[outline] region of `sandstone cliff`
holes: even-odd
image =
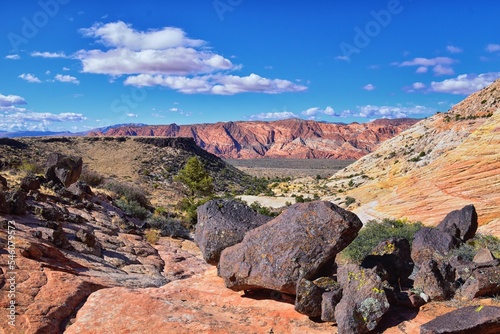
[[[395,136],[417,122],[415,119],[406,119],[390,120],[384,119],[362,124],[356,123],[347,124],[318,122],[309,120],[290,119],[271,122],[252,121],[248,122],[221,122],[213,124],[138,126],[125,126],[109,129],[104,132],[91,132],[91,136],[105,135],[110,136],[155,136],[178,137],[192,137],[200,147],[220,157],[230,159],[279,158],[300,158],[313,159],[317,158],[336,159],[357,159],[373,151],[384,141]]]
[[[419,220],[429,225],[436,225],[450,209],[457,209],[468,203],[474,204],[479,212],[480,231],[500,234],[500,80],[473,94],[446,113],[440,113],[422,121],[395,137],[385,142],[374,152],[368,155],[331,177],[330,187],[339,186],[348,191],[343,194],[355,198],[356,202],[352,207],[365,220],[375,217],[406,217],[412,220]]]

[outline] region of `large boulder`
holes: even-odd
[[[335,317],[337,324],[339,334],[362,333],[367,333],[375,329],[384,314],[388,311],[390,306],[383,285],[382,279],[375,273],[375,269],[366,269],[353,264],[349,264],[339,268],[338,277],[339,282],[343,289],[343,293],[341,301],[335,306]]]
[[[475,334],[479,333],[484,334],[493,334],[500,333],[500,307],[490,306],[467,306],[438,317],[424,324],[420,328],[420,334]]]
[[[329,291],[322,293],[321,310],[321,320],[328,322],[336,322],[335,315],[335,309],[337,305],[342,299],[342,287],[338,284]]]
[[[465,282],[458,293],[464,298],[468,299],[472,299],[478,297],[500,295],[500,266],[496,266],[494,267],[488,267],[474,270],[469,278]]]
[[[418,272],[415,277],[414,284],[414,288],[422,291],[433,300],[439,301],[441,300],[445,300],[453,296],[455,289],[455,270],[448,262],[438,262],[434,260],[428,260],[422,264]]]
[[[195,240],[202,253],[204,258],[208,263],[216,265],[219,261],[221,252],[226,248],[234,245],[242,241],[247,232],[266,223],[273,218],[258,213],[243,203],[231,200],[225,200],[219,199],[210,201],[201,206],[197,209],[198,221],[195,232]]]
[[[332,267],[336,254],[352,242],[363,224],[354,213],[345,210],[329,202],[317,201],[307,203],[298,203],[291,206],[280,215],[266,224],[247,232],[242,242],[226,249],[222,252],[219,264],[219,274],[225,281],[227,287],[237,291],[265,288],[295,295],[298,280],[302,278],[313,280],[323,275],[322,272]]]
[[[46,163],[45,176],[48,181],[52,181],[64,185],[64,187],[68,187],[72,184],[76,182],[79,178],[82,172],[83,162],[81,157],[71,157],[61,154],[57,153],[53,153],[48,156]]]
[[[394,286],[406,285],[407,281],[413,270],[414,265],[411,256],[411,248],[408,240],[404,238],[391,238],[382,242],[373,249],[371,254],[364,258],[361,264],[362,267],[367,268],[372,268],[376,267],[382,270],[383,274],[378,272],[380,277],[388,281],[388,283]]]
[[[461,239],[462,241],[466,241],[474,237],[478,227],[478,217],[474,206],[472,204],[466,206],[460,210],[456,210],[448,213],[441,223],[437,227],[437,229],[450,234],[457,238]]]
[[[461,243],[461,241],[449,233],[433,228],[423,228],[415,234],[412,246],[411,256],[414,262],[418,267],[425,262],[434,259],[441,259],[447,256],[450,250],[458,248]]]
[[[27,194],[24,190],[20,189],[10,193],[7,198],[7,203],[10,208],[11,214],[18,215],[24,215],[27,209],[27,205],[26,200]]]

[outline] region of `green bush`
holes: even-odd
[[[158,230],[162,236],[174,237],[185,238],[189,238],[189,230],[184,226],[182,224],[180,220],[155,214],[147,219],[147,223],[154,229]]]
[[[256,202],[255,202],[250,205],[250,206],[252,209],[261,214],[272,217],[275,217],[279,215],[279,213],[271,210],[271,208],[262,206],[260,203]]]
[[[214,198],[212,197],[207,197],[199,199],[192,197],[188,197],[190,198],[185,198],[180,201],[177,205],[178,209],[183,213],[185,225],[192,229],[196,225],[197,221],[197,208]]]
[[[345,201],[346,206],[348,206],[356,202],[356,199],[352,197],[348,196],[346,196]]]
[[[141,206],[146,208],[150,205],[146,192],[140,187],[129,184],[119,182],[115,181],[109,181],[105,184],[105,188],[115,193],[119,199],[123,198],[127,202],[137,202]]]
[[[490,235],[480,234],[476,234],[475,237],[469,240],[463,244],[457,249],[452,250],[449,255],[451,257],[456,256],[460,256],[467,260],[472,260],[479,250],[483,248],[488,248],[496,258],[500,258],[500,239],[494,236]]]
[[[132,217],[135,217],[140,219],[143,220],[147,219],[151,214],[149,210],[145,208],[139,203],[135,201],[129,201],[123,197],[115,201],[115,205],[121,209],[128,215]]]
[[[104,176],[92,170],[85,167],[84,167],[80,176],[80,180],[83,181],[92,187],[97,187],[103,183],[104,181]]]
[[[28,175],[32,175],[39,174],[43,173],[43,167],[35,163],[31,163],[26,161],[23,161],[19,167],[18,167],[21,172],[23,172]]]
[[[383,241],[393,237],[398,238],[406,238],[411,243],[416,232],[424,226],[419,222],[413,223],[407,222],[403,220],[385,219],[382,222],[371,220],[361,229],[357,237],[348,247],[343,250],[341,254],[347,261],[360,263],[377,245]]]

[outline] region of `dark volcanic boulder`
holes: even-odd
[[[430,260],[423,263],[415,277],[414,284],[414,288],[422,291],[433,300],[439,301],[441,300],[445,300],[453,296],[455,289],[454,283],[455,281],[455,270],[452,266],[445,262],[439,262],[432,260]]]
[[[20,189],[17,190],[17,191],[10,193],[7,199],[7,203],[9,206],[12,214],[17,215],[24,215],[27,209],[27,205],[26,200],[27,194],[24,190]]]
[[[264,288],[275,290],[289,294],[295,294],[298,280],[304,278],[311,280],[321,276],[322,270],[332,267],[336,254],[352,242],[363,224],[354,213],[345,210],[329,202],[317,201],[306,203],[298,203],[291,206],[279,216],[266,224],[247,232],[242,242],[226,249],[222,252],[219,264],[219,274],[225,281],[227,287],[235,291]]]
[[[376,274],[374,269],[366,269],[353,264],[349,264],[339,268],[338,277],[339,282],[343,289],[343,293],[341,301],[335,306],[335,318],[337,322],[338,332],[342,334],[353,333],[367,333],[373,330],[381,319],[384,314],[388,311],[390,306],[383,285],[381,278]]]
[[[456,210],[449,213],[437,227],[437,229],[450,234],[462,240],[462,241],[466,241],[474,237],[478,227],[478,217],[474,205],[468,205],[460,210]]]
[[[7,189],[7,185],[8,186],[6,178],[0,175],[0,189],[3,188],[3,189]]]
[[[70,192],[79,199],[82,200],[85,196],[86,195],[93,195],[93,193],[89,185],[82,181],[77,181],[69,186],[67,189]]]
[[[9,214],[11,210],[10,205],[7,201],[4,193],[0,189],[0,214]]]
[[[474,270],[471,275],[463,285],[460,290],[460,295],[465,298],[470,299],[478,297],[500,295],[500,266],[496,266],[494,267],[490,267],[478,269]]]
[[[39,190],[40,189],[40,185],[41,183],[39,177],[32,175],[28,175],[21,180],[21,183],[20,188],[26,191],[26,192]]]
[[[295,310],[300,313],[306,315],[310,317],[317,317],[321,316],[321,310],[322,294],[325,291],[313,283],[313,282],[303,278],[298,281],[297,288],[295,306]]]
[[[81,174],[83,165],[82,158],[75,158],[67,156],[62,154],[57,153],[53,153],[48,156],[46,163],[46,167],[45,174],[47,181],[52,181],[56,183],[61,183],[64,187],[68,187],[72,184],[76,182],[79,178]]]
[[[236,201],[219,199],[210,201],[201,206],[197,209],[198,221],[195,232],[195,240],[202,253],[204,258],[208,263],[216,265],[219,261],[221,252],[226,248],[234,245],[242,241],[247,232],[266,223],[273,218],[258,213],[245,204]]]
[[[415,234],[412,246],[411,256],[415,264],[419,266],[426,261],[445,256],[449,253],[449,251],[458,247],[461,243],[461,241],[452,235],[437,229],[431,228],[423,228]]]
[[[413,262],[411,256],[411,248],[408,240],[403,238],[392,238],[382,242],[372,250],[372,253],[363,259],[361,266],[365,268],[372,268],[377,267],[383,269],[384,274],[378,273],[381,278],[388,281],[392,285],[396,285],[405,284],[413,269]]]
[[[426,334],[495,334],[500,333],[500,307],[490,306],[469,306],[451,312],[438,317],[424,324],[420,328],[420,334]]]
[[[321,309],[322,313],[321,314],[321,320],[328,322],[336,322],[335,315],[335,308],[342,298],[342,289],[338,283],[331,291],[324,292],[322,296]]]

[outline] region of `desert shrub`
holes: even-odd
[[[404,220],[385,219],[381,222],[374,220],[369,221],[360,231],[357,237],[348,247],[343,250],[341,254],[347,261],[360,263],[366,256],[370,254],[373,248],[383,241],[393,237],[400,238],[406,238],[411,244],[415,233],[423,227],[422,223],[418,222],[414,223],[404,221]]]
[[[273,211],[270,207],[265,207],[260,204],[261,203],[255,202],[250,205],[250,206],[252,209],[261,214],[272,217],[275,217],[279,215],[279,212],[277,212]]]
[[[209,197],[198,199],[192,197],[182,199],[177,205],[177,208],[182,212],[184,220],[184,224],[189,228],[193,228],[197,222],[197,208],[212,199],[214,197]]]
[[[483,248],[486,248],[491,251],[494,256],[498,258],[500,257],[500,239],[492,235],[480,234],[476,234],[473,238],[469,240],[465,243],[461,244],[459,248],[452,250],[449,255],[451,257],[456,256],[460,256],[467,260],[472,260],[479,250]]]
[[[145,191],[140,187],[128,184],[115,181],[109,181],[105,184],[105,188],[117,194],[117,197],[122,198],[127,202],[134,202],[138,203],[141,207],[148,207],[150,204]]]
[[[346,206],[348,206],[356,202],[356,199],[352,197],[348,196],[346,196],[345,201]]]
[[[104,176],[103,176],[95,171],[84,167],[80,176],[80,180],[83,181],[92,187],[97,187],[103,183],[104,181]]]
[[[28,175],[32,175],[39,174],[43,173],[43,168],[41,165],[34,163],[26,161],[24,161],[19,165],[18,170]]]
[[[160,231],[154,229],[150,229],[145,232],[145,237],[148,242],[153,245],[155,244],[159,241],[160,237]]]
[[[115,205],[124,211],[127,215],[144,220],[150,216],[151,214],[149,210],[142,206],[139,202],[132,200],[130,201],[123,197],[115,201]]]
[[[185,238],[189,238],[189,230],[184,226],[182,224],[180,220],[155,214],[147,219],[147,223],[154,229],[158,230],[162,236],[174,237]]]

